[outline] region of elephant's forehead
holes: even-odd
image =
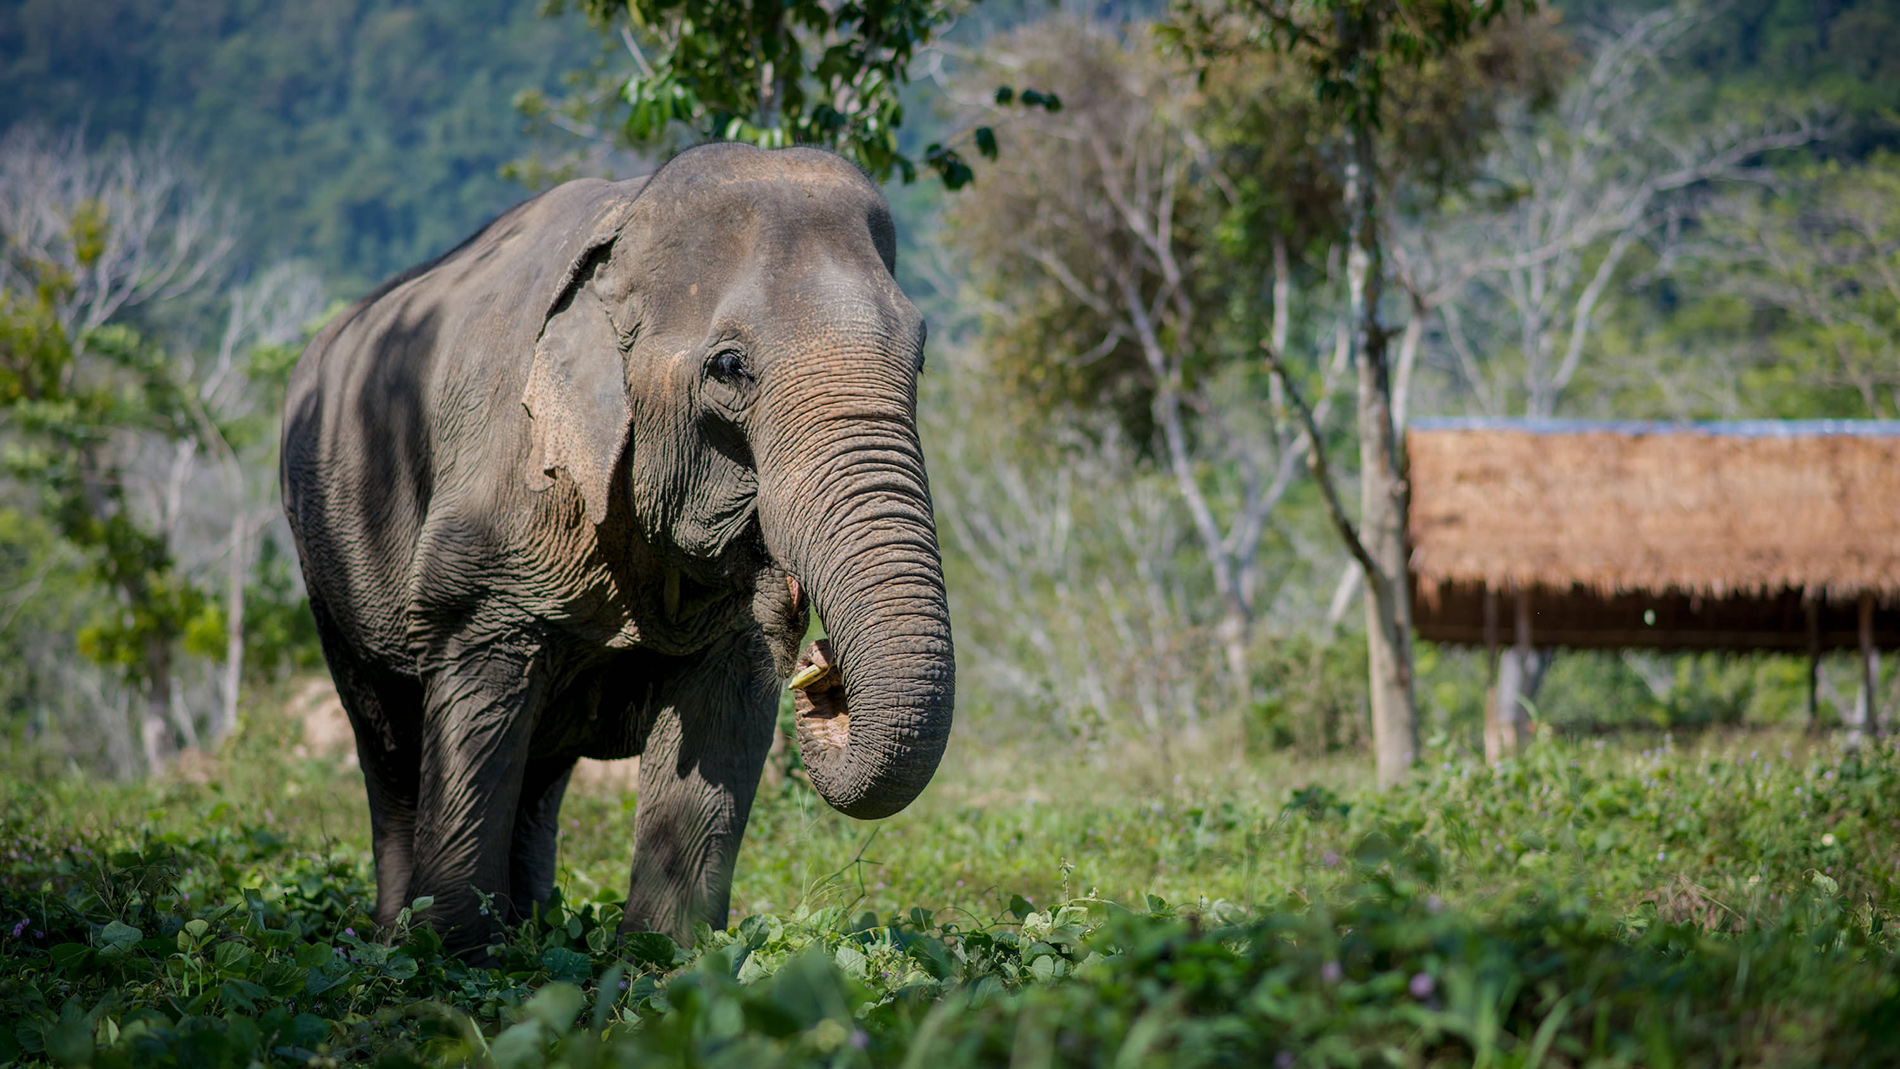
[[[678,181],[664,181],[670,172],[661,171],[639,198],[659,211],[679,211],[706,221],[716,221],[721,215],[735,221],[741,216],[764,220],[776,218],[832,214],[862,218],[868,212],[887,212],[881,194],[855,171],[842,174],[830,169],[798,167],[785,169],[751,170],[735,173],[697,173]]]
[[[702,145],[679,154],[654,175],[652,183],[655,188],[697,185],[708,188],[751,180],[831,180],[868,190],[876,188],[857,167],[836,154],[807,147],[769,150],[738,143],[727,142]]]

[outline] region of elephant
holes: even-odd
[[[942,565],[915,411],[927,327],[895,280],[895,225],[881,192],[854,164],[821,149],[715,143],[684,150],[645,179],[571,181],[514,207],[442,257],[396,277],[325,325],[303,352],[287,386],[281,447],[281,489],[324,655],[353,728],[371,815],[378,923],[389,926],[414,898],[432,898],[422,915],[455,951],[483,959],[502,922],[523,918],[553,893],[559,805],[576,759],[642,756],[623,931],[656,930],[687,944],[697,921],[725,928],[735,861],[776,725],[781,681],[796,671],[796,738],[811,786],[834,808],[855,818],[881,818],[907,807],[935,774],[951,730],[956,675]],[[814,610],[828,637],[798,654]]]

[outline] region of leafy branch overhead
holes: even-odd
[[[815,144],[857,161],[876,181],[915,181],[921,163],[955,190],[975,177],[961,151],[947,142],[930,143],[916,159],[902,147],[898,132],[905,118],[901,94],[913,64],[952,23],[961,5],[951,0],[872,0],[828,5],[811,0],[576,0],[593,26],[622,44],[633,68],[629,75],[593,73],[607,82],[612,95],[590,102],[585,91],[554,106],[557,124],[600,136],[600,128],[578,126],[578,113],[595,107],[610,114],[616,140],[633,147],[668,150],[704,140],[742,141],[768,147]],[[1056,111],[1062,105],[1054,92],[998,90],[997,101]],[[969,133],[978,155],[994,159],[998,150],[994,131],[986,127]],[[550,105],[534,93],[518,102],[532,117],[547,113]],[[565,0],[551,0],[546,13],[557,15],[569,6]]]

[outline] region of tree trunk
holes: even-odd
[[[236,729],[244,653],[243,634],[245,599],[244,581],[247,573],[250,519],[241,511],[233,520],[229,565],[227,574],[226,613],[227,640],[221,701],[218,713],[207,729],[207,745],[213,748]]]
[[[1819,726],[1819,698],[1821,651],[1818,617],[1819,607],[1816,597],[1811,593],[1803,598],[1808,654],[1807,677],[1807,731],[1811,734],[1817,733]]]
[[[1385,333],[1378,320],[1383,268],[1375,202],[1376,179],[1374,145],[1369,122],[1357,119],[1348,126],[1345,198],[1350,230],[1348,277],[1354,354],[1358,375],[1358,427],[1361,463],[1361,540],[1374,568],[1366,574],[1369,681],[1378,782],[1386,787],[1401,781],[1417,756],[1417,731],[1412,685],[1411,611],[1408,582],[1407,516],[1410,501],[1393,420]]]
[[[1878,652],[1873,643],[1873,596],[1864,592],[1860,598],[1858,609],[1858,631],[1860,659],[1860,688],[1855,701],[1853,719],[1849,722],[1846,741],[1849,746],[1857,746],[1866,738],[1876,738],[1879,734],[1877,699],[1877,687],[1879,674]]]
[[[1529,601],[1528,592],[1520,590],[1515,593],[1513,600],[1514,643],[1499,659],[1496,668],[1496,681],[1486,718],[1485,743],[1487,763],[1493,765],[1514,753],[1522,739],[1525,718],[1523,701],[1531,695],[1535,682],[1534,654],[1531,645]]]
[[[1251,621],[1243,606],[1237,598],[1229,598],[1221,621],[1217,630],[1224,649],[1226,664],[1235,703],[1235,714],[1244,726],[1252,696],[1251,679],[1247,657]],[[1244,727],[1241,733],[1243,752],[1245,733]]]
[[[167,642],[160,637],[152,636],[145,640],[145,677],[144,702],[140,731],[146,775],[155,776],[163,772],[175,750],[170,713],[172,698],[171,673],[171,651]]]

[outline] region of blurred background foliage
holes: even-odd
[[[665,32],[600,5],[538,7],[528,0],[331,0],[285,7],[246,0],[0,0],[0,683],[0,729],[11,752],[129,778],[235,729],[249,695],[321,664],[275,501],[274,412],[307,331],[383,277],[443,251],[511,202],[566,176],[640,174],[667,151],[793,99],[755,64],[752,96],[725,102],[649,80],[622,95]],[[899,6],[928,33],[900,78],[840,124],[801,102],[808,124],[885,174],[902,235],[901,279],[933,324],[922,408],[966,681],[959,730],[976,740],[1031,737],[1100,752],[1217,734],[1249,752],[1353,753],[1369,742],[1357,593],[1258,347],[1273,341],[1318,412],[1334,464],[1352,475],[1351,378],[1339,366],[1344,315],[1336,123],[1290,66],[1218,55],[1198,70],[1154,28],[1193,13],[1180,5],[996,2]],[[1456,52],[1394,82],[1383,148],[1392,221],[1388,322],[1402,334],[1397,403],[1409,415],[1895,418],[1900,400],[1900,10],[1879,1],[1740,0],[1707,8],[1570,0],[1493,26]],[[1799,724],[1805,717],[1805,665],[1791,659],[1561,654],[1534,697],[1541,728],[1564,733]],[[1422,731],[1451,745],[1476,746],[1486,675],[1481,656],[1426,647],[1418,660]],[[1824,668],[1821,725],[1854,699],[1850,671]],[[1170,293],[1153,352],[1133,334],[1133,307]],[[793,25],[813,65],[834,26]],[[1163,411],[1178,412],[1180,451],[1170,453]]]

